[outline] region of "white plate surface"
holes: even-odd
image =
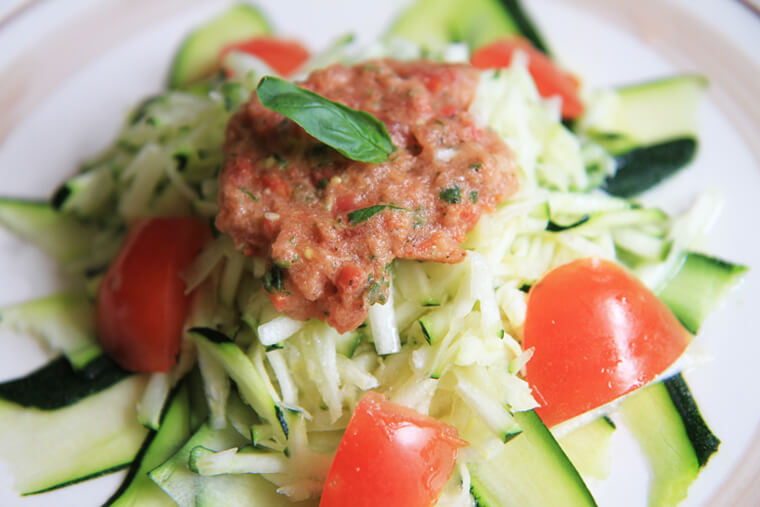
[[[755,378],[760,341],[754,319],[760,295],[760,241],[755,230],[760,214],[760,104],[755,95],[760,89],[760,19],[747,8],[728,0],[648,0],[639,2],[595,0],[529,0],[528,5],[559,59],[591,83],[601,85],[628,83],[679,72],[700,72],[709,76],[712,86],[701,116],[701,149],[695,163],[646,198],[673,213],[684,209],[699,191],[718,188],[726,197],[726,207],[704,250],[753,267],[745,282],[705,324],[697,343],[713,357],[711,362],[686,375],[708,423],[724,443],[693,487],[685,505],[760,505],[760,490],[755,485],[759,472],[760,384]],[[160,90],[172,54],[188,29],[221,9],[230,2],[190,0],[107,0],[70,0],[66,2],[39,1],[0,25],[0,129],[0,195],[45,197],[84,160],[108,144],[129,108],[145,95]],[[383,2],[260,0],[280,33],[302,39],[316,50],[336,36],[352,31],[368,42],[381,32],[403,0]],[[46,294],[59,285],[55,268],[33,249],[0,231],[0,305]],[[646,506],[647,469],[624,429],[615,435],[613,474],[607,482],[590,484],[600,505]],[[120,484],[121,473],[55,492],[21,499],[11,489],[10,479],[0,463],[0,506],[97,506]],[[0,334],[0,380],[17,376],[45,362],[46,354],[30,341]]]

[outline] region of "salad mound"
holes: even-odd
[[[142,102],[128,118],[113,145],[63,184],[50,203],[0,199],[0,224],[36,243],[80,283],[66,292],[0,309],[0,325],[39,338],[62,358],[20,379],[0,384],[0,456],[7,460],[20,494],[37,494],[129,466],[129,473],[107,505],[392,505],[425,506],[595,505],[590,479],[604,478],[618,414],[638,439],[654,470],[650,503],[679,503],[718,446],[678,370],[678,361],[707,312],[747,269],[692,251],[720,206],[712,195],[701,196],[688,212],[676,218],[630,199],[688,163],[698,144],[694,125],[681,117],[651,133],[646,119],[664,123],[655,109],[665,94],[684,111],[694,111],[704,80],[687,75],[601,93],[588,90],[557,64],[518,2],[420,0],[400,16],[385,38],[370,48],[356,48],[346,38],[314,56],[296,42],[271,36],[265,17],[254,7],[239,5],[190,34],[174,59],[169,89]]]

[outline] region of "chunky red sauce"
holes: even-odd
[[[388,290],[388,267],[395,257],[456,263],[466,256],[460,245],[480,216],[516,190],[517,182],[512,154],[496,134],[478,127],[467,109],[474,97],[479,72],[471,66],[422,62],[375,61],[351,67],[336,65],[313,73],[300,85],[328,98],[368,112],[384,122],[397,149],[384,164],[354,162],[315,140],[288,119],[261,106],[256,96],[230,120],[225,146],[226,162],[220,178],[220,212],[216,220],[217,228],[230,235],[246,254],[271,257],[272,267],[264,283],[277,309],[296,319],[320,318],[341,332],[356,328],[365,320],[370,303],[386,301]]]

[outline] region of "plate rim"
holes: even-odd
[[[710,97],[743,138],[743,144],[750,151],[756,166],[760,167],[760,143],[756,143],[751,133],[760,131],[760,101],[753,102],[741,99],[760,89],[760,64],[749,57],[718,30],[678,3],[658,0],[642,0],[638,2],[586,0],[559,0],[577,6],[586,6],[637,38],[670,61],[678,63],[696,63],[700,71],[709,75],[713,84],[709,92]],[[0,69],[4,76],[13,78],[0,80],[0,106],[6,113],[0,117],[0,150],[19,122],[56,89],[57,85],[94,61],[123,40],[124,34],[159,24],[180,10],[200,5],[203,0],[165,0],[158,2],[147,0],[112,0],[101,4],[90,2],[94,8],[88,9],[74,23],[59,27],[53,32],[41,35],[40,39],[21,52],[8,64]],[[760,474],[760,424],[741,459],[731,467],[731,475],[708,501],[708,505],[736,505],[752,498],[760,498],[760,481],[755,480]],[[118,30],[98,31],[102,38],[83,47],[72,46],[73,34],[104,16],[111,19],[115,16],[124,20]],[[29,86],[31,74],[38,75],[39,62],[54,48],[60,52],[63,44],[73,56],[67,61],[76,65],[53,65],[45,68],[44,84]],[[45,8],[46,2],[28,2],[11,17],[0,20],[0,31],[24,18],[37,15],[37,8]],[[664,18],[679,19],[677,28],[644,22],[633,12],[649,8],[658,10]],[[706,33],[710,36],[692,40],[703,59],[694,60],[694,45],[688,53],[683,50],[682,38],[685,33]],[[151,26],[136,22],[137,18],[126,16],[125,11],[151,9]]]

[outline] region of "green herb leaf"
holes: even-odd
[[[248,190],[244,188],[240,187],[238,187],[238,189],[249,197],[254,201],[258,202],[259,200],[257,197]]]
[[[478,191],[471,191],[470,194],[470,198],[471,202],[475,204],[476,203],[478,202],[478,198],[479,194]]]
[[[284,273],[282,268],[275,264],[264,274],[263,282],[265,290],[270,293],[281,292],[284,286]]]
[[[265,76],[257,86],[257,95],[262,105],[289,118],[318,140],[332,147],[348,158],[364,162],[383,163],[395,149],[384,124],[368,113],[350,108],[344,105],[327,99],[313,92],[276,77]]]
[[[365,221],[386,208],[397,210],[410,211],[405,208],[391,204],[379,204],[356,210],[348,213],[348,219],[351,224],[357,224]]]
[[[356,210],[348,213],[348,219],[351,224],[357,224],[365,221],[381,211],[386,209],[387,205],[375,205]]]
[[[440,191],[439,198],[444,201],[451,204],[457,204],[461,202],[461,189],[457,186],[453,186]]]

